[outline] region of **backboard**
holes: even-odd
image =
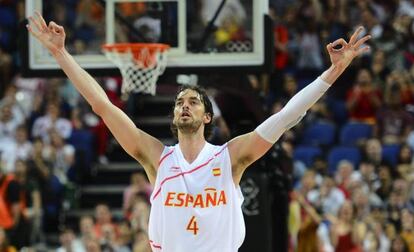
[[[95,75],[103,75],[114,74],[118,72],[116,66],[105,57],[101,49],[101,45],[107,43],[135,42],[166,43],[172,47],[168,55],[167,71],[172,71],[188,73],[208,70],[245,69],[255,71],[269,64],[272,32],[266,31],[271,25],[267,24],[265,16],[268,10],[268,0],[262,0],[84,0],[66,0],[58,1],[36,0],[26,0],[26,17],[34,15],[34,10],[39,10],[48,22],[52,20],[64,27],[67,35],[66,46],[68,50],[82,67]],[[28,45],[23,47],[23,74],[27,76],[57,76],[62,74],[53,58],[32,36],[27,36]]]

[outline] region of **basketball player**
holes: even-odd
[[[249,165],[265,154],[284,132],[296,124],[310,107],[317,101],[342,73],[355,57],[370,49],[362,46],[371,36],[359,37],[363,27],[358,28],[347,43],[343,38],[326,45],[332,65],[315,80],[293,97],[280,112],[271,116],[253,131],[235,138],[222,146],[215,146],[205,141],[205,132],[211,125],[213,114],[211,103],[204,91],[196,87],[184,89],[177,95],[174,108],[173,129],[177,133],[178,143],[174,146],[165,146],[157,139],[137,128],[131,120],[118,108],[112,104],[99,84],[75,62],[74,58],[64,48],[65,33],[64,28],[51,21],[48,26],[40,14],[36,12],[35,17],[30,17],[31,24],[27,26],[28,30],[46,47],[75,86],[92,107],[95,113],[101,116],[117,140],[127,152],[143,166],[154,189],[151,198],[152,205],[149,224],[149,239],[153,251],[180,252],[233,252],[238,250],[244,240],[245,230],[241,207],[243,200],[239,185],[243,173]]]

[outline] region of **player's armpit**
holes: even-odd
[[[247,167],[261,157],[270,149],[273,144],[267,141],[254,131],[251,132],[232,139],[228,144],[228,147],[230,155],[232,167],[233,177],[235,184],[239,183],[242,176]]]

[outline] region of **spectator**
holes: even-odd
[[[119,230],[118,228],[118,233],[115,233],[115,231],[114,226],[108,223],[109,224],[104,224],[102,227],[102,233],[103,235],[100,241],[101,245],[101,248],[103,252],[110,252],[114,251],[119,252],[130,252],[130,249],[122,244],[119,243]]]
[[[394,182],[393,186],[393,190],[391,191],[387,206],[388,217],[388,221],[393,225],[396,231],[402,230],[401,229],[402,225],[401,220],[401,210],[409,206],[407,202],[408,198],[408,190],[407,185],[404,180],[400,179],[398,179]]]
[[[331,228],[331,240],[336,252],[340,252],[361,251],[361,241],[361,236],[358,232],[358,228],[357,224],[354,219],[354,207],[351,201],[345,201],[339,210],[337,219],[334,219]]]
[[[316,180],[318,185],[321,185],[322,181],[322,177],[327,176],[328,176],[328,163],[325,157],[322,156],[324,155],[316,155],[314,159],[312,164],[312,168],[316,173]]]
[[[36,119],[33,126],[32,133],[32,137],[41,137],[44,142],[49,143],[50,141],[49,134],[50,130],[55,129],[65,140],[71,135],[72,127],[70,121],[64,118],[60,117],[59,113],[60,113],[59,105],[55,103],[49,103],[47,106],[47,113],[43,116]]]
[[[81,244],[79,247],[79,252],[86,252],[86,242],[90,239],[96,239],[96,238],[94,230],[94,221],[92,216],[82,216],[80,219],[79,223],[80,233],[79,237],[75,239],[75,242]]]
[[[308,199],[308,195],[310,191],[316,187],[315,174],[316,173],[312,170],[306,170],[301,179],[301,181],[298,187],[298,190],[302,196],[303,195],[306,199]]]
[[[304,24],[305,26],[302,30],[299,37],[299,53],[297,61],[297,66],[302,75],[298,78],[314,78],[322,70],[324,62],[323,61],[321,47],[319,46],[321,42],[317,32],[317,24],[315,20],[311,18],[307,18]],[[316,2],[315,0],[311,2]]]
[[[350,199],[351,195],[351,191],[350,190],[352,179],[352,174],[354,174],[354,166],[350,161],[346,160],[342,160],[338,163],[337,168],[337,170],[335,174],[335,180],[339,189],[344,193],[346,199]]]
[[[386,22],[382,27],[382,33],[377,39],[373,41],[375,47],[379,50],[384,51],[385,55],[386,62],[386,66],[391,67],[394,69],[404,69],[404,58],[403,51],[399,49],[402,47],[402,37],[400,33],[397,33],[392,25]]]
[[[144,174],[140,172],[137,172],[133,174],[132,173],[131,178],[130,184],[125,190],[123,196],[123,206],[124,212],[128,215],[132,206],[132,197],[137,194],[142,192],[144,196],[145,194],[145,198],[149,203],[150,196],[152,192],[152,187],[148,180]]]
[[[23,109],[24,110],[26,115],[29,115],[35,106],[35,100],[38,100],[43,98],[44,91],[46,84],[46,83],[45,79],[37,78],[23,78],[20,74],[16,74],[12,82],[17,87],[19,92],[22,96],[25,99],[21,99],[24,101],[24,105],[22,105]]]
[[[131,225],[130,225],[129,221],[123,221],[118,224],[119,229],[119,237],[118,242],[117,242],[120,247],[124,247],[131,249],[133,245],[133,241]]]
[[[383,28],[381,23],[379,21],[373,8],[371,8],[368,6],[360,6],[360,14],[361,19],[359,24],[357,25],[361,25],[362,24],[365,28],[366,26],[366,32],[371,35],[374,40],[378,39],[382,36],[383,32]],[[362,2],[367,2],[365,1],[359,1]]]
[[[20,125],[21,121],[13,115],[12,110],[12,104],[10,103],[4,103],[0,108],[0,149],[4,151],[5,147],[14,142],[15,134],[18,125]]]
[[[298,90],[298,85],[296,77],[294,75],[287,73],[283,75],[283,84],[282,86],[283,88],[279,94],[276,94],[276,100],[279,101],[285,102],[289,100]]]
[[[75,235],[73,230],[71,229],[65,229],[61,232],[60,236],[60,240],[61,246],[55,251],[58,252],[80,252],[84,251],[83,246],[77,242],[75,240]]]
[[[95,234],[97,239],[101,240],[104,236],[104,226],[112,226],[115,233],[115,236],[118,237],[118,233],[119,234],[117,225],[113,222],[112,217],[112,215],[108,205],[104,203],[99,203],[95,208],[95,217],[96,221],[94,227]]]
[[[40,138],[36,138],[33,142],[33,151],[31,157],[28,161],[28,169],[29,177],[35,181],[39,186],[42,202],[42,207],[44,211],[44,231],[53,230],[57,227],[57,223],[58,219],[61,200],[62,186],[57,178],[53,175],[52,168],[52,163],[48,156],[46,155],[44,150],[48,148],[45,145]]]
[[[100,244],[97,240],[93,239],[90,239],[90,238],[85,241],[86,247],[86,251],[91,252],[102,252]]]
[[[392,240],[390,252],[410,252],[408,245],[404,239],[400,236],[398,235]]]
[[[0,97],[2,97],[4,92],[4,87],[7,87],[12,78],[12,68],[13,60],[12,55],[11,55],[5,50],[0,46],[0,75],[4,77],[0,79]]]
[[[0,165],[0,227],[6,230],[7,235],[10,239],[11,244],[15,245],[19,250],[22,246],[22,243],[25,243],[25,241],[20,242],[20,238],[18,235],[20,230],[25,228],[25,224],[22,219],[23,212],[22,205],[24,205],[23,199],[20,197],[21,191],[18,182],[15,180],[13,175],[5,173]]]
[[[277,14],[277,10],[271,5],[269,8],[269,15],[272,19],[273,23],[274,50],[274,60],[273,65],[275,69],[270,77],[270,83],[263,88],[264,93],[267,94],[270,88],[275,94],[279,93],[279,87],[278,83],[280,82],[282,73],[285,71],[289,63],[289,54],[288,50],[289,38],[290,35],[284,19]]]
[[[370,162],[375,165],[380,165],[382,162],[382,145],[379,139],[375,138],[371,138],[366,141],[363,152],[363,158],[368,162]]]
[[[148,202],[146,201],[141,197],[136,201],[132,207],[132,211],[129,220],[131,224],[131,228],[133,232],[137,231],[138,230],[144,230],[142,231],[148,232],[148,226],[150,210],[150,206]]]
[[[400,93],[400,103],[403,108],[407,109],[414,104],[414,92],[413,87],[412,78],[408,72],[404,70],[395,70],[390,74],[388,75],[386,84],[384,88],[384,95],[385,101],[389,102],[391,98],[394,93]]]
[[[379,109],[376,117],[377,119],[377,123],[375,127],[375,136],[382,140],[382,144],[400,144],[404,142],[413,128],[412,125],[414,123],[414,119],[403,107],[401,101],[401,92],[400,87],[396,84],[387,84],[392,86],[388,88],[390,93],[386,101],[385,107]]]
[[[324,176],[322,184],[320,189],[315,189],[309,192],[308,196],[308,200],[318,209],[320,213],[325,214],[336,215],[341,205],[344,203],[345,199],[344,193],[336,187],[335,182],[330,176]]]
[[[42,234],[41,225],[41,195],[37,183],[28,177],[27,170],[27,163],[23,160],[17,160],[15,164],[15,170],[14,174],[16,182],[17,182],[20,188],[20,192],[21,202],[25,203],[21,205],[21,213],[20,222],[22,223],[18,230],[16,229],[14,230],[15,234],[18,238],[20,244],[27,246],[27,245],[31,245],[32,241],[39,240],[43,238]]]
[[[413,213],[407,208],[405,208],[401,210],[401,217],[402,229],[400,234],[407,244],[409,249],[409,251],[414,251],[414,222]]]
[[[51,130],[50,133],[51,147],[51,151],[52,159],[54,162],[54,172],[55,176],[59,178],[61,184],[67,184],[68,180],[68,174],[69,170],[74,168],[75,158],[75,148],[71,145],[66,143],[60,134],[54,130]]]
[[[364,239],[363,243],[363,247],[365,252],[389,252],[390,250],[390,241],[384,232],[384,230],[381,223],[373,221],[373,222],[369,223],[369,227]]]
[[[366,185],[371,190],[374,186],[378,179],[378,177],[376,173],[375,166],[372,162],[366,160],[362,160],[359,165],[359,169],[355,171],[352,175],[352,180],[355,181],[360,181]]]
[[[304,197],[300,192],[294,194],[295,200],[299,203],[300,207],[300,215],[299,213],[300,218],[299,223],[300,223],[299,228],[297,235],[297,251],[318,251],[319,241],[318,243],[317,230],[318,226],[322,220],[318,213],[314,208]]]
[[[400,176],[401,177],[405,179],[411,183],[413,181],[414,177],[414,168],[413,164],[414,159],[413,158],[413,152],[410,147],[406,144],[402,144],[404,145],[401,145],[400,150],[398,156],[397,170]]]
[[[6,104],[11,106],[12,108],[12,112],[13,118],[21,123],[23,123],[24,120],[26,116],[26,113],[24,109],[24,102],[22,98],[17,99],[17,97],[20,97],[20,93],[16,86],[14,85],[9,85],[6,90],[5,93],[4,97],[1,99],[0,103],[1,105]]]
[[[213,120],[214,125],[213,132],[212,136],[208,140],[214,144],[222,144],[226,142],[230,139],[231,135],[230,134],[230,130],[228,125],[222,114],[222,113],[214,97],[216,95],[217,91],[213,89],[209,89],[208,92],[210,93],[209,96],[212,103],[213,113],[214,113]]]
[[[98,2],[90,0],[79,0],[77,6],[76,10],[77,12],[75,26],[76,30],[74,35],[76,39],[82,39],[86,44],[88,49],[98,48],[97,45],[102,44],[104,37],[104,27],[101,25],[104,19],[104,10],[102,6]]]
[[[10,172],[14,172],[14,165],[17,159],[28,160],[31,154],[32,146],[28,139],[27,132],[27,128],[23,125],[21,125],[16,128],[14,137],[14,141],[0,149],[4,150],[3,151],[2,159],[4,163],[5,161],[6,170]]]
[[[382,202],[376,194],[371,191],[363,184],[359,182],[359,184],[354,187],[352,193],[352,202],[355,207],[354,218],[354,219],[358,220],[362,222],[367,222],[367,221],[370,217],[371,210],[372,206],[379,206],[383,203]]]
[[[361,69],[358,73],[356,82],[351,90],[348,92],[346,104],[348,109],[351,120],[364,122],[372,124],[375,122],[375,115],[377,110],[381,105],[381,93],[375,86],[373,82],[371,72],[367,69]]]
[[[378,173],[378,179],[379,177],[378,184],[378,188],[375,189],[376,194],[380,197],[383,202],[385,202],[389,197],[392,190],[394,175],[392,171],[392,168],[387,164],[382,164],[379,166]]]
[[[385,84],[387,77],[391,71],[390,72],[390,68],[386,66],[385,58],[385,54],[384,52],[380,50],[376,50],[373,55],[373,57],[370,70],[372,73],[373,78],[373,82],[379,84],[377,85],[381,87],[382,90],[385,85]]]

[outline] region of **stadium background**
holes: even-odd
[[[169,115],[179,82],[195,80],[208,89],[217,106],[216,129],[211,141],[218,144],[254,128],[269,115],[276,112],[299,90],[316,78],[330,64],[324,45],[341,37],[346,37],[361,24],[372,35],[370,52],[356,60],[319,102],[313,106],[299,125],[285,133],[271,151],[248,170],[241,184],[245,198],[243,209],[246,218],[247,236],[241,251],[329,251],[414,251],[413,123],[414,103],[414,22],[414,1],[406,0],[394,1],[372,0],[349,1],[341,0],[269,0],[269,16],[272,21],[272,28],[267,36],[272,39],[271,64],[259,72],[221,72],[212,70],[186,76],[168,72],[159,78],[156,97],[136,93],[125,100],[120,95],[121,78],[117,76],[101,76],[97,77],[112,101],[130,115],[139,127],[172,145],[174,141],[169,130]],[[15,179],[8,193],[0,196],[16,206],[16,215],[21,217],[16,225],[7,229],[8,244],[19,249],[24,248],[35,251],[44,251],[72,245],[76,251],[100,251],[148,251],[147,221],[151,188],[137,163],[130,159],[114,140],[101,120],[95,116],[67,79],[45,76],[27,78],[22,71],[26,55],[20,49],[28,45],[22,27],[25,17],[25,1],[0,0],[0,135],[1,169],[3,174],[14,174]],[[67,32],[72,30],[78,53],[96,47],[92,31],[99,31],[99,25],[92,20],[99,11],[99,3],[89,0],[65,0],[65,6],[57,2],[45,1],[52,7],[63,11],[48,15],[47,19],[62,20]],[[211,34],[211,43],[221,43],[227,31],[218,29]],[[3,238],[4,228],[0,228],[0,247],[6,243]],[[237,39],[237,33],[229,34],[225,39]],[[55,127],[49,128],[53,120]],[[397,250],[405,246],[408,250]]]

